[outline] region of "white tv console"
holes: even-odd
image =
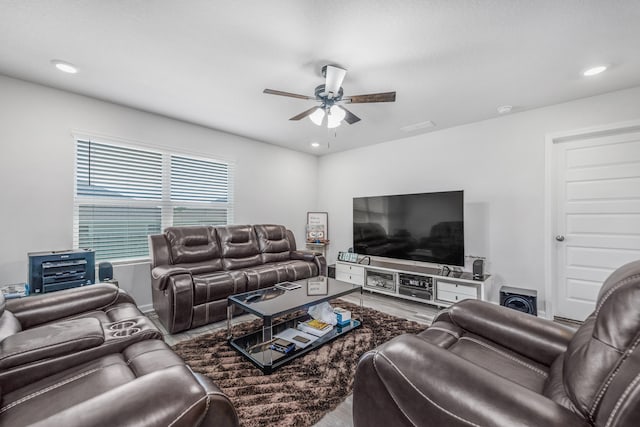
[[[482,279],[475,280],[470,272],[452,272],[448,274],[442,274],[440,269],[435,268],[380,261],[373,261],[369,264],[364,264],[336,261],[336,279],[361,286],[366,290],[409,300],[426,303],[442,307],[446,307],[458,301],[465,299],[473,299],[486,300],[486,290],[491,282],[491,276],[485,275]]]

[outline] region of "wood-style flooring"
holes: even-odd
[[[439,310],[433,306],[373,293],[365,291],[362,295],[363,305],[392,315],[425,324],[425,328],[432,320]],[[226,328],[226,321],[222,321],[176,334],[169,334],[159,321],[155,311],[146,314],[163,333],[165,342],[170,345],[207,333]],[[349,395],[335,410],[325,415],[314,427],[353,427],[352,414],[352,395]],[[233,319],[233,325],[257,318],[249,313]],[[360,294],[351,294],[341,299],[356,304],[360,303]]]

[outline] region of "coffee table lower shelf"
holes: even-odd
[[[259,330],[239,337],[230,339],[229,344],[238,352],[249,360],[266,374],[270,374],[276,369],[309,352],[314,350],[327,343],[361,326],[361,322],[356,319],[352,319],[349,325],[340,327],[336,325],[332,331],[319,338],[304,348],[297,348],[290,353],[286,354],[270,349],[271,341],[263,343],[263,331]],[[304,315],[296,318],[281,322],[272,326],[273,336],[287,329],[296,327],[298,322],[303,322],[310,319],[309,315]]]

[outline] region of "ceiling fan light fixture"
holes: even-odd
[[[324,118],[325,113],[323,109],[322,108],[318,108],[313,113],[309,115],[310,120],[315,124],[318,126],[321,126]]]
[[[337,105],[333,105],[330,109],[330,114],[335,120],[342,121],[345,117],[346,115],[346,111],[342,108]]]
[[[336,105],[333,105],[329,110],[327,117],[328,119],[327,128],[335,128],[339,126],[346,115],[346,113],[343,109]]]

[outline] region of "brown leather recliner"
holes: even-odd
[[[76,426],[168,426],[238,426],[238,420],[232,405],[225,395],[207,378],[195,373],[162,341],[158,330],[137,308],[130,297],[113,285],[99,284],[47,294],[6,301],[0,293],[0,426],[53,425]]]
[[[326,261],[322,255],[310,252],[296,250],[296,241],[291,231],[280,225],[230,225],[216,227],[206,226],[168,227],[164,234],[149,236],[151,257],[152,296],[154,308],[160,320],[170,333],[174,333],[225,319],[227,314],[227,296],[267,287],[285,281],[292,281],[326,274]]]
[[[395,426],[575,426],[628,427],[640,425],[640,260],[619,268],[605,282],[600,292],[595,310],[576,332],[550,321],[481,301],[468,300],[455,304],[437,317],[431,327],[417,335],[402,335],[364,355],[359,362],[354,385],[354,423],[356,427]]]

